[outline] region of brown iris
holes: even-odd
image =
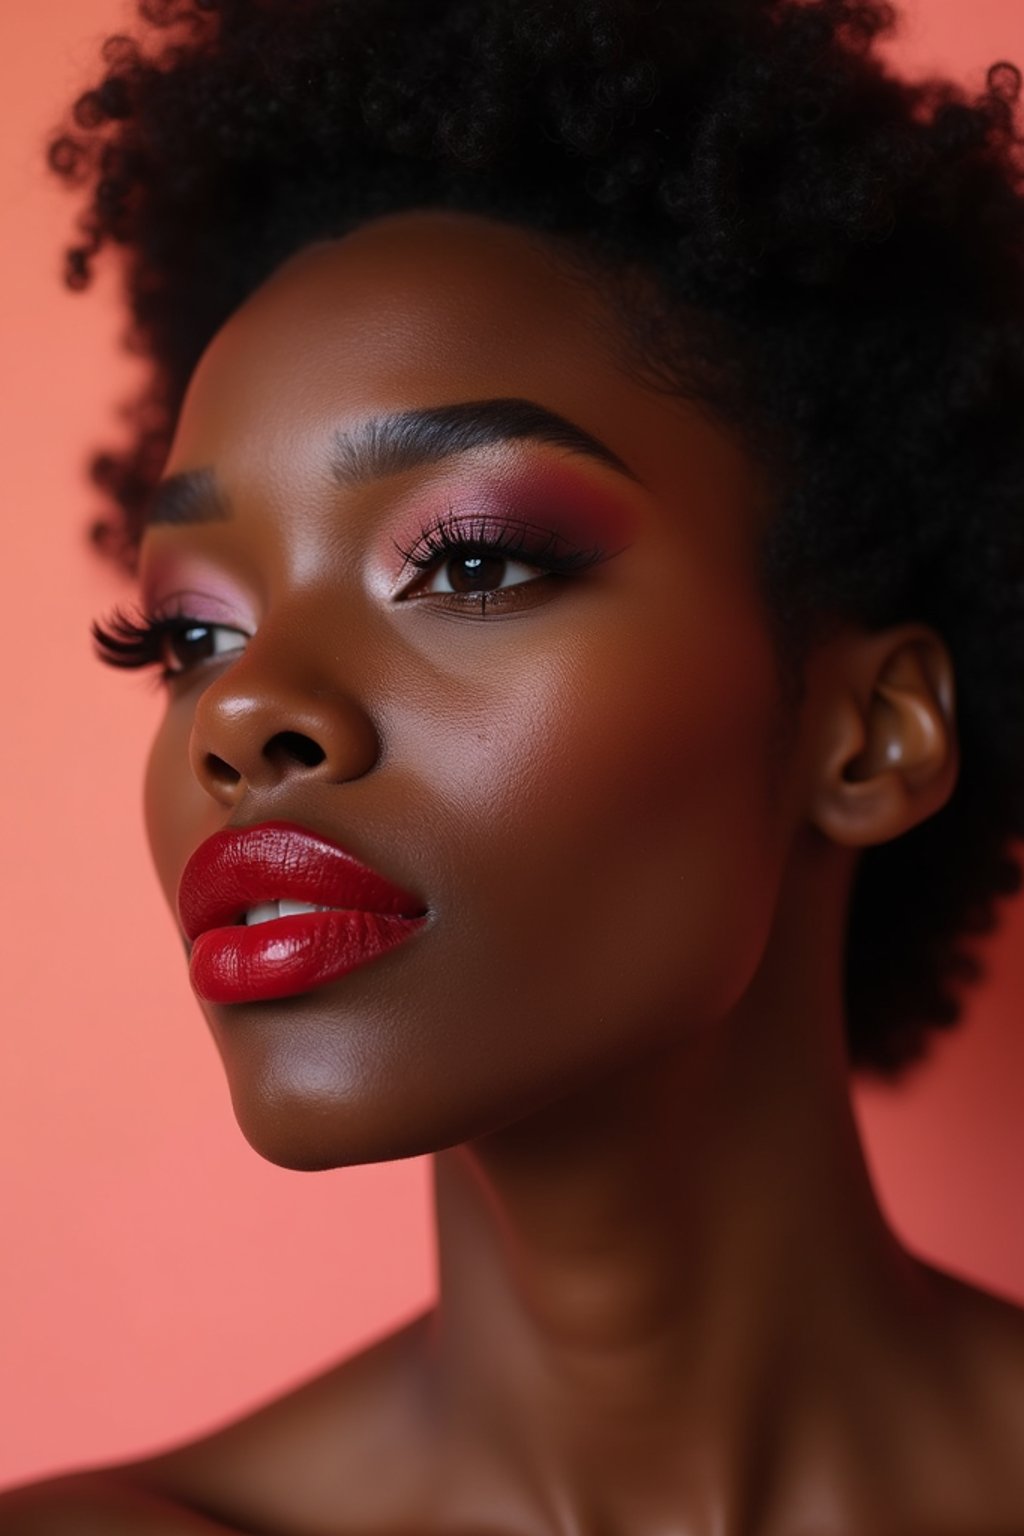
[[[453,591],[467,592],[492,590],[499,585],[507,564],[507,558],[501,555],[471,554],[451,558],[447,564],[446,573]]]
[[[215,634],[213,625],[183,623],[168,629],[163,638],[162,649],[164,664],[173,672],[181,671],[216,654]]]

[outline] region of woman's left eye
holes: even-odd
[[[98,657],[105,663],[119,669],[156,667],[164,681],[183,675],[204,662],[232,655],[243,650],[249,639],[247,632],[232,626],[200,620],[186,615],[162,616],[144,612],[134,614],[116,608],[106,621],[93,623],[92,632]]]
[[[546,573],[543,568],[510,558],[506,554],[484,551],[451,554],[438,566],[416,590],[426,593],[483,594],[522,584]]]
[[[555,531],[524,521],[510,521],[490,516],[458,517],[450,507],[448,513],[421,530],[418,542],[411,548],[396,544],[407,565],[413,566],[422,574],[399,594],[402,598],[439,597],[446,599],[446,605],[483,617],[493,609],[541,602],[552,587],[547,578],[568,577],[580,572],[604,558],[606,552],[597,546],[587,549],[574,547]]]
[[[166,674],[177,675],[206,660],[243,650],[248,637],[242,632],[224,625],[183,620],[166,628],[161,639],[161,657]]]

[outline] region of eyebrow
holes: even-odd
[[[641,484],[638,475],[604,442],[566,418],[530,400],[519,398],[495,398],[406,411],[369,419],[354,428],[338,432],[333,440],[330,470],[336,484],[350,490],[371,480],[441,461],[472,450],[502,443],[528,440],[559,448],[596,461]],[[204,468],[173,474],[159,483],[148,502],[144,519],[145,526],[217,521],[230,517],[230,507],[212,469]]]
[[[146,506],[143,517],[143,526],[164,525],[182,525],[223,520],[231,516],[229,505],[211,468],[182,471],[158,482]]]
[[[348,489],[371,479],[442,461],[449,457],[494,444],[531,440],[594,459],[636,480],[635,474],[605,443],[566,418],[530,400],[519,398],[497,398],[414,410],[369,420],[336,437],[332,469],[336,481]]]

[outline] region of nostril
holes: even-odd
[[[206,756],[206,767],[208,775],[220,786],[232,787],[239,782],[241,775],[224,760],[215,754],[209,752]]]
[[[272,761],[296,762],[306,767],[316,767],[325,760],[326,753],[313,739],[301,733],[288,731],[278,733],[269,740],[264,749],[264,755]]]

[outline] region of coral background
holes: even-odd
[[[83,479],[87,450],[115,430],[114,404],[130,390],[133,365],[116,352],[120,323],[111,273],[86,298],[65,293],[58,272],[73,206],[42,169],[45,132],[91,75],[102,35],[127,25],[134,10],[120,0],[6,0],[0,12],[0,270],[0,375],[4,512],[0,651],[3,749],[0,753],[0,948],[4,989],[0,1071],[0,1484],[147,1450],[193,1435],[272,1396],[419,1311],[433,1292],[427,1161],[307,1175],[264,1164],[238,1132],[214,1050],[188,988],[179,946],[147,865],[141,823],[139,779],[158,700],[145,683],[98,668],[89,655],[88,620],[126,593],[86,550],[82,530],[97,501]],[[991,977],[972,1005],[966,1026],[907,1088],[859,1090],[858,1103],[881,1195],[894,1224],[916,1251],[1024,1303],[1024,1120],[1019,1111],[1024,1072],[1024,905],[1015,902],[990,950]],[[1022,0],[907,0],[898,63],[915,72],[938,68],[980,88],[984,67],[1000,57],[1024,62]]]

